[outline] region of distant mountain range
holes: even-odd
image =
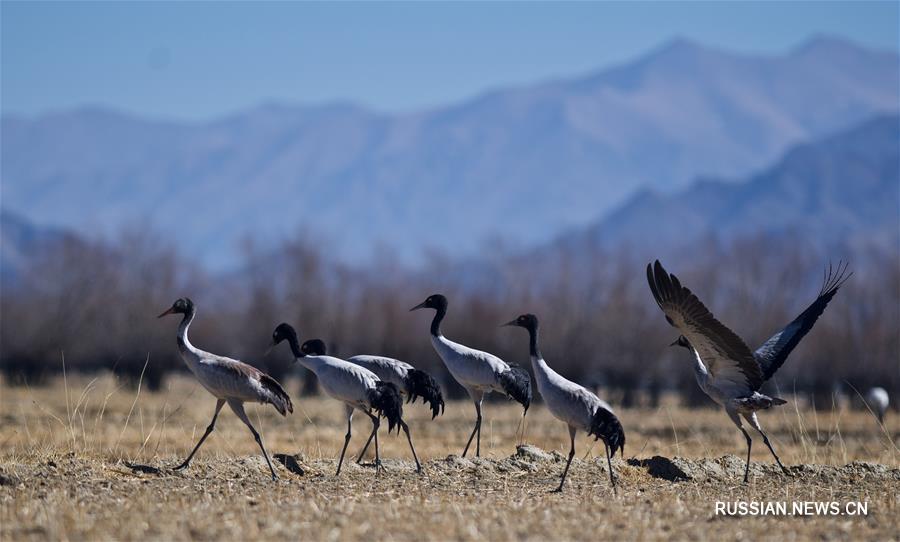
[[[795,249],[812,249],[845,257],[858,250],[875,249],[895,254],[900,246],[900,115],[882,115],[823,139],[793,147],[773,165],[743,181],[700,178],[686,188],[670,194],[648,189],[638,192],[619,207],[589,225],[565,231],[554,240],[520,252],[512,258],[527,261],[591,254],[584,248],[622,250],[641,261],[660,257],[670,262],[694,258],[717,245],[726,246],[740,239],[766,237],[775,251],[783,255],[786,244],[801,243]],[[0,274],[5,285],[13,285],[31,257],[69,242],[84,242],[71,231],[35,225],[18,215],[0,211]],[[490,258],[458,259],[451,274],[471,285],[496,283],[497,275]],[[283,265],[280,254],[273,251],[264,265]]]
[[[604,248],[627,248],[632,253],[646,258],[697,254],[711,243],[726,244],[740,238],[763,235],[773,239],[789,236],[805,245],[796,249],[838,250],[876,248],[896,253],[900,244],[900,115],[884,115],[819,141],[795,147],[773,166],[743,182],[701,179],[686,189],[669,195],[650,190],[641,191],[617,209],[588,227],[562,235],[552,246],[558,249],[583,247],[585,243]]]
[[[70,232],[62,229],[40,227],[32,223],[22,216],[3,210],[0,214],[0,282],[4,287],[15,285],[21,274],[28,266],[31,259],[39,256],[45,251],[62,247],[64,243],[78,240],[77,236]]]
[[[497,235],[527,246],[547,242],[568,229],[587,226],[643,189],[653,189],[639,198],[663,200],[698,177],[739,178],[770,164],[791,146],[836,132],[881,112],[896,112],[900,73],[897,53],[867,50],[844,40],[819,37],[781,56],[757,56],[720,51],[683,40],[671,42],[629,64],[575,78],[492,92],[456,105],[410,114],[384,115],[346,104],[307,107],[268,105],[203,124],[154,121],[93,107],[29,118],[7,116],[2,119],[2,205],[37,222],[88,233],[150,218],[185,250],[216,270],[232,267],[238,262],[237,244],[244,235],[273,242],[304,226],[320,236],[332,255],[354,262],[364,261],[384,242],[411,261],[425,248],[438,248],[457,258],[472,253],[486,238]],[[714,212],[735,217],[722,226],[736,232],[778,206],[774,202],[743,208],[741,216],[716,206]],[[729,190],[724,181],[699,185],[692,198]],[[651,205],[632,199],[633,215]],[[698,230],[709,226],[694,214]]]

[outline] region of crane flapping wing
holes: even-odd
[[[764,381],[770,379],[783,363],[802,338],[808,333],[840,287],[852,276],[852,272],[847,274],[848,264],[840,261],[836,270],[830,264],[824,273],[823,284],[816,300],[791,322],[761,345],[753,354],[762,369]]]
[[[717,320],[712,314],[689,289],[681,285],[676,276],[668,274],[657,259],[654,265],[647,265],[647,277],[650,288],[658,305],[665,313],[667,321],[684,335],[699,355],[713,378],[730,382],[739,389],[745,389],[749,392],[757,391],[764,381],[760,367],[749,348],[740,337]]]

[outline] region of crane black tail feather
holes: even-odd
[[[259,381],[261,385],[269,394],[268,402],[274,406],[283,417],[289,413],[293,413],[293,406],[290,397],[276,380],[270,376],[264,373],[260,373],[259,377]]]
[[[604,441],[611,451],[611,456],[615,456],[617,449],[624,455],[625,435],[622,425],[619,420],[613,413],[603,407],[599,407],[595,413],[592,420],[589,435],[595,436],[595,440],[600,439]]]
[[[417,369],[412,369],[408,372],[405,382],[405,389],[408,398],[407,402],[414,402],[418,397],[422,397],[423,403],[429,404],[433,414],[432,419],[444,412],[444,401],[440,387],[435,379],[425,372]]]
[[[369,390],[368,394],[370,407],[377,412],[379,416],[386,418],[388,422],[388,433],[392,432],[396,425],[398,434],[402,417],[402,399],[399,390],[394,384],[382,381],[377,381],[374,389]]]
[[[499,375],[500,384],[507,395],[519,403],[524,407],[524,415],[527,411],[532,400],[532,394],[531,377],[527,370],[517,364],[509,363],[509,370]]]

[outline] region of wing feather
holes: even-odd
[[[740,388],[745,388],[750,392],[758,390],[764,381],[759,364],[754,358],[752,353],[742,339],[716,319],[691,290],[681,285],[676,276],[667,273],[658,260],[652,266],[648,263],[647,272],[648,283],[656,301],[666,316],[668,322],[679,330],[688,340],[696,351],[714,379],[728,381]]]
[[[761,345],[753,354],[763,371],[763,379],[769,380],[786,360],[788,356],[801,340],[812,328],[840,287],[852,276],[852,272],[847,274],[848,264],[840,262],[835,270],[830,264],[827,268],[819,294],[816,300],[791,322]]]
[[[231,393],[234,397],[246,400],[253,400],[273,405],[282,415],[293,412],[293,406],[290,397],[276,380],[256,367],[234,359],[207,353],[206,357],[205,370],[218,375],[217,381],[220,392]]]

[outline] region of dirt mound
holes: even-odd
[[[654,456],[648,459],[629,459],[627,465],[644,469],[652,477],[674,482],[684,481],[707,482],[718,482],[744,478],[745,459],[732,455],[726,455],[715,459],[690,459],[675,457],[670,459],[662,456]],[[788,466],[789,475],[784,473],[776,464],[762,463],[751,461],[749,470],[750,476],[783,477],[814,477],[827,481],[863,478],[870,480],[900,480],[900,469],[888,467],[884,465],[862,462],[854,462],[843,466],[805,465]]]
[[[546,451],[531,445],[520,445],[515,453],[505,458],[465,458],[455,455],[424,462],[423,467],[431,476],[452,477],[464,473],[481,478],[498,478],[528,474],[544,476],[558,476],[567,459],[557,451]],[[734,455],[725,455],[717,458],[692,459],[677,457],[654,456],[646,459],[613,460],[613,468],[620,474],[636,480],[647,475],[654,478],[671,482],[730,483],[741,480],[744,475],[745,459]],[[785,474],[776,464],[751,461],[749,472],[750,476],[770,479],[815,479],[825,482],[851,482],[855,480],[878,481],[900,481],[900,469],[874,463],[854,462],[843,466],[803,465],[788,466],[789,474]],[[589,473],[593,476],[605,475],[607,468],[605,458],[580,459],[574,458],[571,469]],[[384,461],[388,470],[408,470],[412,468],[412,462],[396,459]]]
[[[557,462],[561,456],[555,452],[548,453],[534,446],[528,445],[519,445],[515,454],[503,459],[479,458],[465,458],[455,455],[450,455],[442,461],[433,461],[426,464],[427,469],[438,472],[451,471],[463,471],[487,473],[505,473],[521,471],[532,472],[539,470],[542,464]]]

